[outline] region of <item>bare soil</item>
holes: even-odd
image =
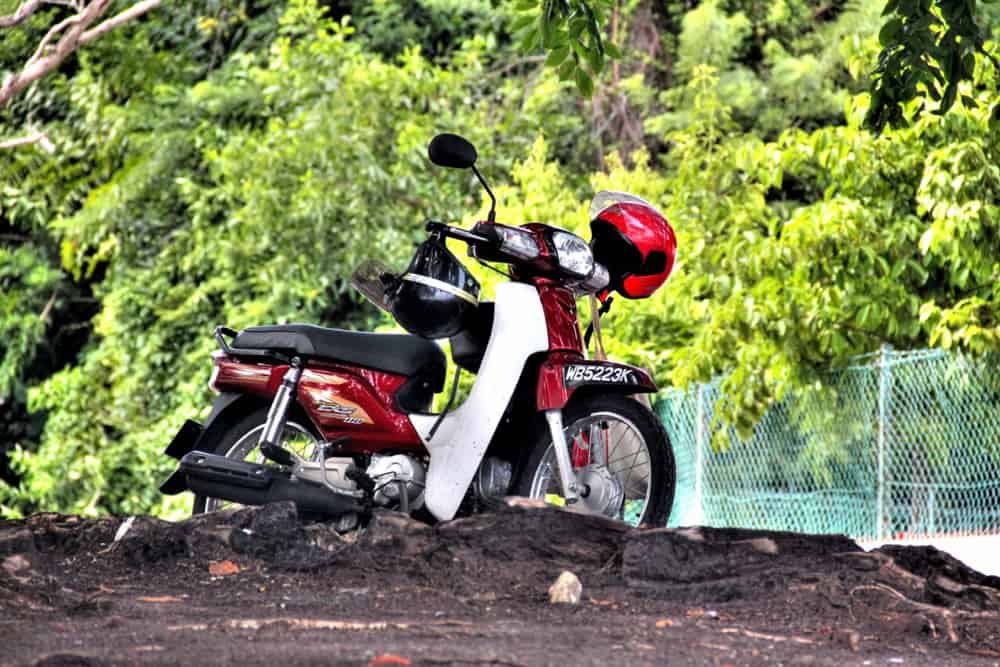
[[[605,519],[519,505],[430,527],[397,513],[378,513],[366,530],[342,538],[327,524],[301,521],[289,503],[204,515],[178,524],[137,516],[125,532],[121,518],[90,520],[51,514],[0,523],[0,664],[7,665],[517,665],[1000,665],[1000,578],[983,576],[932,547],[887,547],[867,554],[848,538],[731,529],[631,530]],[[583,581],[579,604],[550,604],[548,588],[564,569]]]

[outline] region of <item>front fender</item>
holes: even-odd
[[[426,479],[425,505],[430,513],[440,520],[449,520],[454,517],[499,426],[514,394],[524,369],[532,356],[547,351],[549,342],[544,311],[536,287],[521,283],[502,283],[496,287],[495,315],[488,343],[474,384],[465,402],[442,417],[435,415],[411,414],[409,418],[431,455]],[[440,419],[440,426],[431,438],[431,433]]]
[[[577,354],[563,353],[552,353],[540,365],[536,396],[538,410],[563,409],[575,391],[583,387],[598,387],[607,392],[631,394],[657,392],[657,386],[648,372],[635,366],[611,361],[588,360]]]

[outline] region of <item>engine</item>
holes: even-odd
[[[370,464],[366,470],[367,474],[375,483],[374,503],[384,506],[398,505],[409,510],[419,509],[423,502],[423,494],[425,486],[426,472],[424,465],[419,461],[407,455],[399,454],[386,456],[372,455]]]

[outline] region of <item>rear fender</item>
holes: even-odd
[[[206,435],[212,432],[216,426],[226,428],[245,412],[244,403],[255,400],[241,393],[227,392],[219,395],[214,402],[210,414],[203,424],[190,419],[186,420],[164,451],[166,455],[178,460],[190,452],[198,449],[201,444],[207,440]],[[168,495],[177,494],[187,489],[187,485],[179,471],[175,471],[160,487],[161,492]]]
[[[227,392],[219,395],[214,402],[210,413],[204,424],[188,419],[182,426],[164,452],[168,456],[179,460],[186,454],[196,449],[203,437],[231,406],[246,395],[233,392]]]
[[[537,385],[536,400],[538,410],[563,409],[574,393],[582,389],[599,389],[603,392],[624,394],[653,393],[657,391],[657,387],[649,373],[638,367],[617,362],[585,359],[580,354],[559,352],[550,354],[540,365]]]

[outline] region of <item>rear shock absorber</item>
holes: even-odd
[[[276,393],[268,412],[266,423],[258,442],[258,446],[263,456],[281,465],[292,466],[296,463],[296,457],[291,453],[280,446],[280,439],[286,423],[290,407],[296,395],[298,386],[302,373],[302,365],[300,357],[294,357],[282,380],[280,387]]]

